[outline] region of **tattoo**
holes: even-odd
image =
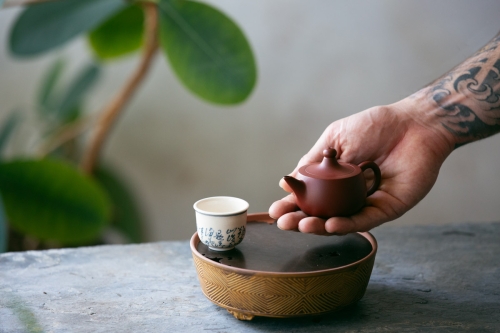
[[[487,45],[470,58],[430,86],[430,96],[439,107],[437,115],[442,118],[441,123],[446,129],[457,137],[458,143],[456,147],[500,132],[500,33]]]

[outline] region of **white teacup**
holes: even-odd
[[[193,206],[196,212],[196,217],[197,231],[201,242],[205,244],[212,250],[221,251],[231,250],[243,240],[246,231],[247,213],[249,205],[246,201],[235,197],[220,196],[216,197],[211,197],[199,200]]]

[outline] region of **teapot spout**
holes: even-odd
[[[291,187],[292,190],[299,200],[304,197],[306,187],[304,181],[302,181],[290,176],[284,176],[283,178],[287,184]]]

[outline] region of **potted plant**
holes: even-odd
[[[224,105],[240,104],[249,96],[255,85],[257,74],[255,59],[248,41],[239,27],[227,16],[212,6],[199,2],[182,0],[132,1],[116,0],[27,0],[27,7],[15,21],[9,33],[9,48],[13,56],[19,58],[35,57],[63,46],[72,39],[85,36],[97,63],[103,64],[140,50],[141,55],[135,68],[129,77],[99,113],[95,121],[90,120],[81,109],[85,94],[95,81],[100,71],[100,65],[91,64],[77,76],[63,93],[56,93],[56,88],[63,66],[61,61],[56,61],[48,71],[43,81],[38,98],[38,113],[53,123],[41,144],[41,155],[0,161],[0,251],[6,250],[8,229],[19,235],[37,239],[37,248],[91,244],[98,242],[104,229],[111,221],[125,233],[131,241],[139,241],[137,221],[125,223],[118,218],[134,216],[133,201],[120,180],[112,171],[102,168],[97,161],[111,129],[146,76],[157,54],[161,53],[170,64],[178,79],[195,95],[209,102]],[[19,117],[14,111],[0,126],[0,150],[19,123]],[[18,5],[20,1],[8,0],[2,6]],[[88,131],[89,139],[84,143],[80,134]]]

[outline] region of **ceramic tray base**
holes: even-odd
[[[246,235],[242,243],[232,250],[223,252],[210,250],[206,245],[200,242],[196,232],[191,239],[191,249],[202,290],[206,297],[214,303],[226,309],[239,320],[250,320],[255,316],[280,317],[290,317],[316,315],[338,310],[356,302],[364,295],[373,267],[377,246],[376,239],[369,233],[360,233],[343,236],[319,236],[279,230],[267,214],[249,214]]]

